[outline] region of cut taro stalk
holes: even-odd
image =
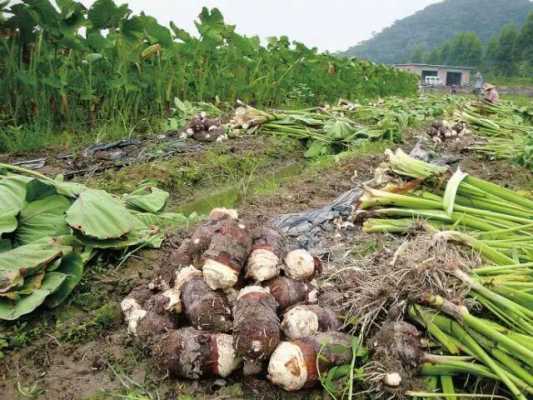
[[[332,310],[326,309],[317,305],[298,305],[291,308],[285,313],[281,326],[284,333],[290,339],[298,339],[304,337],[311,336],[319,332],[336,331],[340,329],[341,325],[339,320],[336,315]]]
[[[321,266],[318,258],[314,257],[305,249],[297,249],[289,252],[285,258],[285,264],[283,267],[286,275],[291,278],[297,280],[311,280],[319,271]]]
[[[259,282],[265,281],[273,278],[279,275],[280,271],[280,266],[284,253],[284,241],[282,236],[276,231],[270,228],[264,228],[254,241],[251,253],[246,266],[246,278]]]
[[[250,233],[245,225],[234,220],[224,220],[221,226],[213,236],[211,240],[209,248],[204,254],[203,276],[206,282],[211,289],[226,289],[232,287],[237,283],[241,271],[250,253],[252,245],[252,239]]]
[[[299,281],[284,277],[278,277],[265,283],[265,287],[267,287],[277,302],[282,311],[296,304],[305,302],[308,303],[317,303],[318,290],[308,282]]]
[[[314,386],[319,380],[319,376],[333,366],[348,364],[352,358],[352,336],[337,332],[327,332],[291,341],[285,341],[279,344],[270,359],[268,367],[268,380],[288,391],[295,391]]]
[[[202,272],[191,266],[185,268],[178,273],[176,279],[176,288],[180,293],[181,302],[184,313],[195,329],[220,332],[226,332],[230,330],[232,326],[231,317],[231,311],[226,301],[222,295],[210,289],[207,285],[202,276]]]
[[[259,286],[249,286],[240,291],[234,311],[234,317],[233,332],[235,340],[235,347],[237,354],[243,357],[245,361],[260,362],[267,359],[279,343],[280,339],[280,324],[279,319],[276,313],[277,304],[274,298],[267,289]]]
[[[209,333],[196,330],[189,327],[177,330],[173,330],[159,337],[154,343],[153,350],[154,356],[159,366],[174,376],[192,379],[198,379],[204,376],[214,376],[227,377],[240,366],[241,360],[237,356],[233,346],[233,337],[227,334],[219,333]]]

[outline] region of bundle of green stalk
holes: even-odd
[[[249,133],[259,132],[277,136],[293,138],[306,141],[308,149],[305,156],[311,158],[323,155],[337,153],[365,140],[382,140],[387,133],[381,129],[365,126],[348,117],[340,107],[321,107],[293,110],[275,110],[267,111],[259,110],[249,106],[237,108],[233,118],[229,124],[232,129],[242,129]]]
[[[157,248],[161,246],[166,228],[180,224],[187,223],[189,219],[180,214],[163,212],[169,197],[168,193],[158,189],[149,183],[142,184],[134,192],[118,197],[101,190],[91,189],[81,184],[50,178],[36,172],[5,164],[0,164],[0,320],[14,320],[33,311],[42,304],[54,308],[64,302],[81,280],[86,265],[99,253],[107,251],[123,251],[126,255],[141,248],[148,247]]]
[[[468,103],[462,111],[456,112],[456,117],[470,125],[475,133],[481,136],[484,142],[471,148],[494,158],[510,159],[527,166],[533,166],[532,148],[533,140],[533,120],[529,110],[523,107],[518,107],[509,102],[503,102],[496,104],[486,102]]]
[[[517,399],[531,398],[533,392],[533,200],[490,182],[465,174],[459,170],[453,174],[445,167],[433,165],[412,158],[399,150],[395,153],[388,151],[390,173],[410,179],[395,185],[390,184],[382,190],[367,188],[358,206],[369,217],[363,225],[366,232],[408,233],[421,228],[432,233],[434,240],[456,242],[472,249],[491,265],[472,268],[452,258],[438,267],[439,278],[432,281],[443,282],[446,276],[453,278],[454,282],[469,288],[465,297],[452,299],[452,290],[446,287],[436,290],[430,285],[410,301],[409,316],[426,330],[433,343],[433,354],[419,353],[420,374],[439,378],[441,391],[449,397],[455,394],[454,382],[464,382],[467,374],[496,384],[492,389]],[[474,301],[476,307],[469,309],[464,305]],[[431,255],[422,263],[431,262]],[[413,274],[412,270],[404,273]]]

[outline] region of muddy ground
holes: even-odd
[[[262,379],[241,379],[238,375],[227,380],[183,382],[170,379],[151,362],[142,346],[131,340],[122,321],[119,303],[134,286],[149,279],[159,264],[165,262],[171,247],[177,244],[184,232],[173,232],[162,251],[152,250],[134,254],[124,262],[120,254],[94,263],[66,304],[52,311],[42,310],[13,324],[3,324],[0,330],[0,349],[4,354],[0,361],[0,400],[29,399],[64,400],[92,399],[322,399],[328,396],[318,390],[289,395],[274,388]],[[162,161],[152,160],[72,177],[114,192],[129,190],[143,179],[154,178],[173,194],[170,209],[202,212],[214,205],[238,207],[242,215],[248,218],[265,221],[276,215],[319,207],[331,201],[341,193],[372,178],[374,169],[383,159],[383,149],[394,144],[370,145],[339,158],[310,163],[304,161],[302,147],[297,143],[252,136],[186,153],[179,153]],[[462,159],[463,170],[517,189],[533,190],[532,173],[504,162],[483,160],[470,153],[462,153],[456,145],[451,155]],[[380,247],[382,238],[364,234],[356,227],[347,242],[341,243],[344,249],[352,247],[353,257],[364,256]],[[60,173],[70,167],[54,157],[43,171],[51,174]],[[403,147],[409,151],[416,141],[417,132],[411,132]],[[10,160],[39,156],[51,158],[49,154],[13,155]],[[9,338],[9,346],[2,349],[2,337]]]

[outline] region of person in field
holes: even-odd
[[[488,83],[484,85],[484,100],[494,104],[498,102],[499,100],[499,95],[497,91],[495,86]]]

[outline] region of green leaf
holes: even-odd
[[[126,195],[125,198],[126,205],[130,208],[151,213],[158,213],[164,209],[169,197],[169,193],[151,185],[142,185],[142,186],[130,194]]]
[[[15,320],[24,315],[33,311],[45,301],[46,297],[58,289],[67,277],[66,275],[58,272],[51,272],[46,274],[41,287],[33,291],[31,295],[25,296],[16,301],[5,299],[0,299],[0,319],[5,320]]]
[[[12,210],[7,212],[0,214],[0,236],[5,233],[10,233],[16,230],[18,224],[16,216],[16,212]]]
[[[324,155],[331,154],[331,149],[329,145],[323,143],[318,141],[314,141],[307,150],[304,155],[307,158],[316,158]]]
[[[459,167],[450,179],[447,184],[444,195],[443,200],[443,208],[449,216],[451,216],[454,208],[456,195],[459,187],[461,183],[469,174],[463,173]]]
[[[46,269],[48,265],[64,255],[69,254],[72,250],[71,246],[64,246],[61,240],[46,238],[30,244],[17,247],[11,250],[0,253],[0,292],[6,292],[14,287],[22,286],[24,281],[24,276],[29,276]]]
[[[93,254],[93,250],[88,250],[81,254],[77,254],[73,253],[64,257],[63,258],[57,271],[66,275],[66,278],[58,289],[46,299],[46,305],[51,308],[57,307],[59,305],[69,296],[72,291],[80,282],[84,271],[84,267]]]
[[[156,227],[152,228],[138,229],[132,231],[126,236],[121,238],[115,239],[100,240],[89,237],[88,236],[76,235],[77,239],[86,246],[96,249],[111,249],[118,250],[127,248],[132,246],[143,245],[153,248],[160,248],[164,239],[164,234]]]
[[[11,213],[15,215],[21,210],[25,202],[26,194],[26,186],[31,179],[21,176],[13,175],[9,175],[4,177],[0,178],[0,205],[2,214]]]
[[[169,227],[186,226],[191,223],[193,223],[198,219],[196,215],[192,215],[188,217],[182,214],[178,213],[171,213],[155,214],[149,213],[133,212],[133,214],[140,223],[139,228],[144,229],[151,227],[157,227],[161,229],[164,229]]]
[[[116,5],[113,0],[97,0],[90,9],[88,13],[88,17],[91,23],[93,29],[101,30],[100,29],[116,28],[123,18],[124,18],[131,13],[126,4],[119,6]]]
[[[11,250],[12,246],[11,241],[6,239],[0,239],[0,253],[10,250]]]
[[[66,235],[70,234],[70,229],[65,220],[65,213],[72,203],[69,199],[63,196],[57,195],[53,195],[30,203],[20,212],[19,226],[15,233],[16,239],[19,243],[28,244],[43,238]]]
[[[332,120],[325,123],[324,128],[326,135],[333,139],[339,140],[346,139],[352,136],[355,132],[351,125],[346,121],[338,120]]]
[[[100,240],[117,239],[123,237],[131,231],[132,227],[132,216],[120,201],[106,192],[101,190],[96,190],[88,189],[81,193],[79,197],[73,204],[67,212],[66,222],[75,230],[89,237]]]
[[[31,202],[42,199],[49,196],[53,195],[57,193],[55,186],[54,186],[47,182],[45,182],[39,179],[34,179],[28,183],[26,189],[26,201]]]

